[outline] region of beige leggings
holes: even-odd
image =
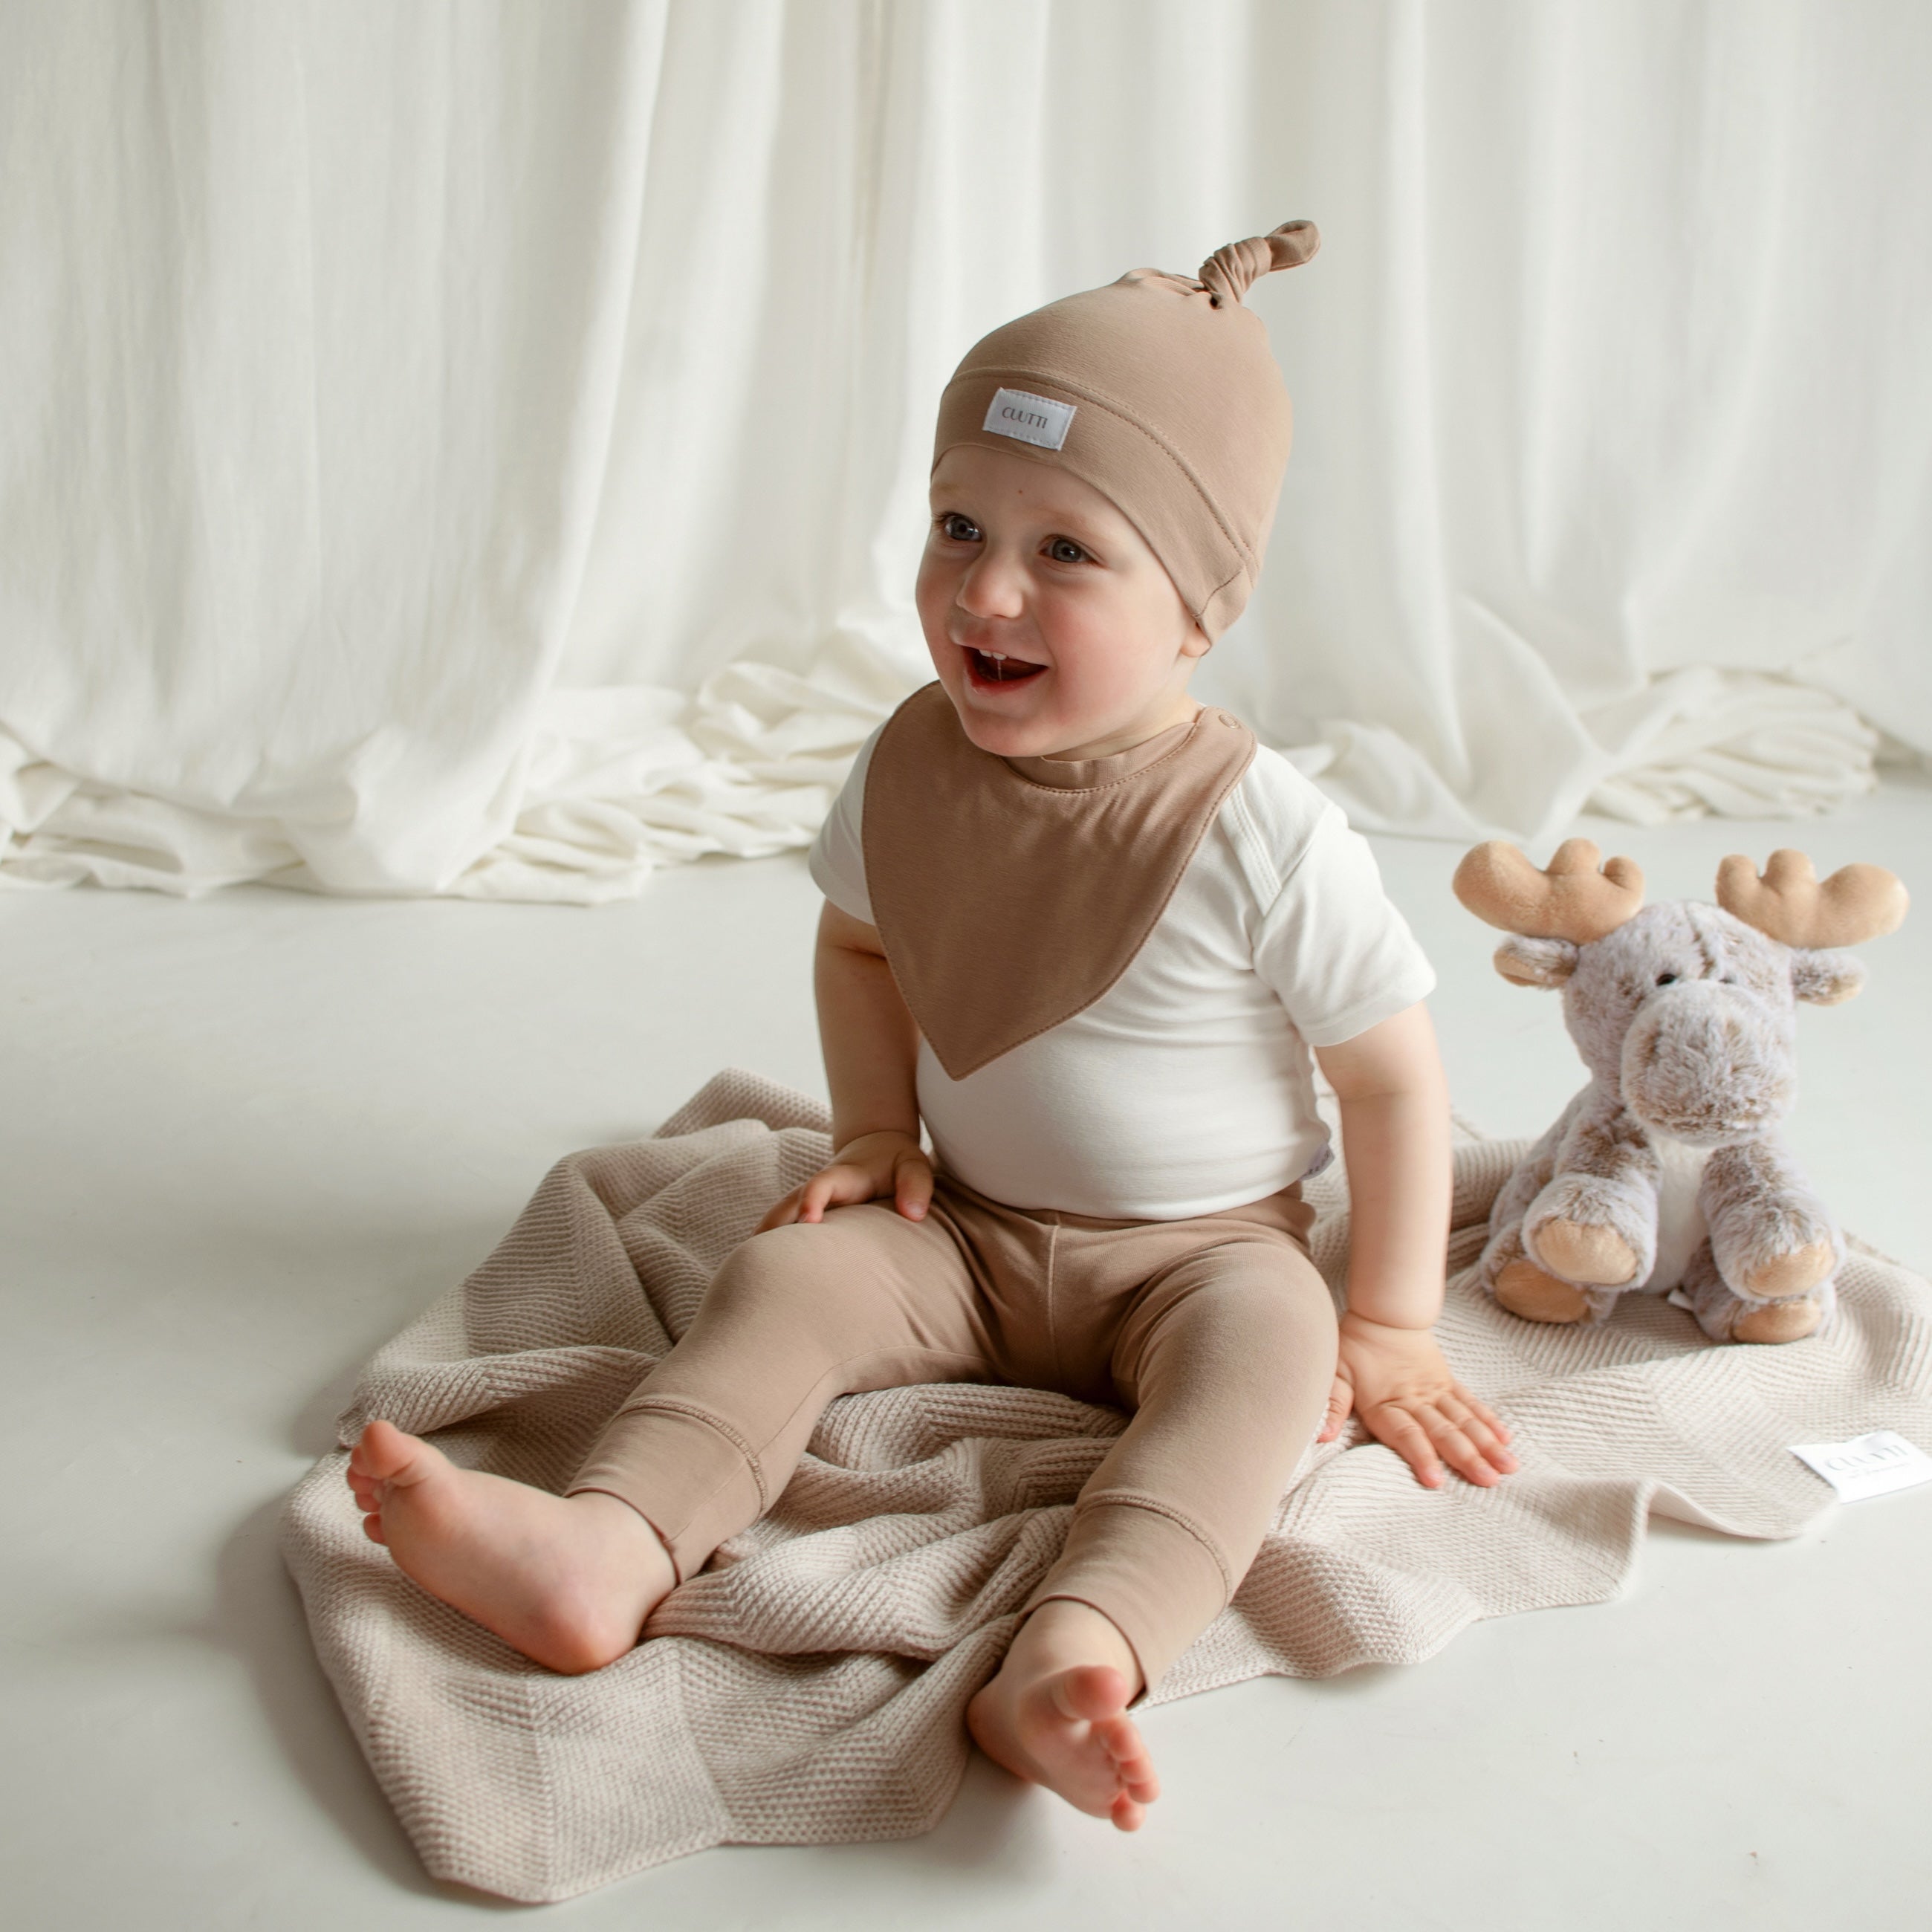
[[[1305,1246],[1312,1214],[1294,1189],[1253,1204],[1182,1221],[1132,1222],[1005,1207],[941,1176],[928,1217],[914,1223],[880,1202],[836,1209],[819,1224],[790,1226],[753,1236],[728,1257],[683,1338],[626,1400],[570,1487],[616,1495],[643,1514],[667,1544],[681,1580],[694,1574],[722,1541],[755,1520],[784,1490],[824,1408],[838,1395],[922,1382],[1006,1382],[1131,1408],[1132,1420],[1080,1493],[1064,1552],[1028,1603],[1071,1598],[1100,1610],[1127,1638],[1150,1688],[1232,1595],[1259,1546],[1289,1475],[1322,1420],[1336,1358],[1334,1305]]]

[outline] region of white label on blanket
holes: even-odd
[[[1077,406],[1027,392],[1000,388],[996,393],[983,419],[982,429],[1057,451],[1064,446]]]
[[[1932,1457],[1893,1431],[1880,1430],[1844,1443],[1794,1445],[1792,1451],[1832,1485],[1844,1501],[1868,1499],[1932,1481]]]

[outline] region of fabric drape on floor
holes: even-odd
[[[1932,14],[1912,4],[1554,0],[582,0],[570,7],[0,2],[0,880],[202,888],[251,878],[342,891],[593,900],[634,893],[654,862],[804,843],[864,731],[924,670],[910,598],[936,396],[958,355],[999,320],[1144,262],[1189,271],[1218,244],[1306,214],[1326,237],[1314,264],[1254,290],[1298,401],[1298,442],[1261,592],[1199,688],[1247,715],[1370,827],[1549,839],[1586,804],[1633,818],[1809,811],[1869,784],[1875,732],[1932,752],[1932,259],[1914,238],[1932,191]]]
[[[834,1402],[775,1507],[664,1601],[640,1646],[602,1672],[565,1678],[537,1666],[410,1581],[363,1532],[338,1452],[322,1460],[290,1497],[281,1535],[320,1658],[376,1778],[434,1876],[531,1902],[562,1898],[720,1843],[827,1844],[903,1838],[931,1828],[949,1805],[967,1761],[966,1704],[995,1668],[1031,1591],[1060,1552],[1074,1498],[1106,1454],[1120,1418],[1048,1390],[946,1383],[880,1390]],[[1153,1704],[1268,1674],[1310,1678],[1430,1658],[1478,1618],[1606,1601],[1630,1585],[1652,1514],[1753,1538],[1795,1536],[1835,1509],[1829,1489],[1786,1446],[1889,1428],[1932,1442],[1932,1286],[1851,1238],[1832,1327],[1789,1348],[1717,1346],[1663,1298],[1636,1294],[1598,1327],[1541,1327],[1506,1314],[1473,1280],[1490,1204],[1526,1145],[1459,1134],[1442,1346],[1456,1373],[1507,1418],[1522,1467],[1499,1487],[1426,1489],[1359,1424],[1310,1450],[1234,1599],[1154,1688]],[[771,1201],[827,1158],[824,1108],[755,1075],[727,1069],[647,1140],[571,1155],[557,1164],[490,1258],[377,1353],[338,1426],[345,1446],[374,1415],[434,1438],[460,1464],[560,1491],[623,1397],[688,1323],[716,1267]],[[1339,1290],[1350,1248],[1340,1163],[1310,1183],[1314,1260]],[[1731,1635],[1714,1625],[1701,1640],[1726,1656]],[[1151,1922],[1196,1922],[1171,1908]]]

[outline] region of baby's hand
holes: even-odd
[[[898,1213],[915,1222],[925,1218],[933,1191],[933,1169],[916,1138],[898,1130],[881,1130],[859,1136],[836,1153],[831,1164],[779,1199],[759,1222],[758,1232],[796,1222],[819,1222],[827,1208],[890,1196]]]
[[[1476,1486],[1491,1486],[1520,1466],[1505,1446],[1511,1432],[1495,1414],[1456,1380],[1429,1330],[1390,1327],[1349,1311],[1342,1317],[1337,1374],[1320,1442],[1334,1440],[1353,1410],[1375,1436],[1404,1456],[1425,1486],[1441,1486],[1444,1462]]]

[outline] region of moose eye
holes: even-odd
[[[1672,973],[1664,973],[1657,976],[1654,983],[1660,987],[1675,983],[1679,976]]]

